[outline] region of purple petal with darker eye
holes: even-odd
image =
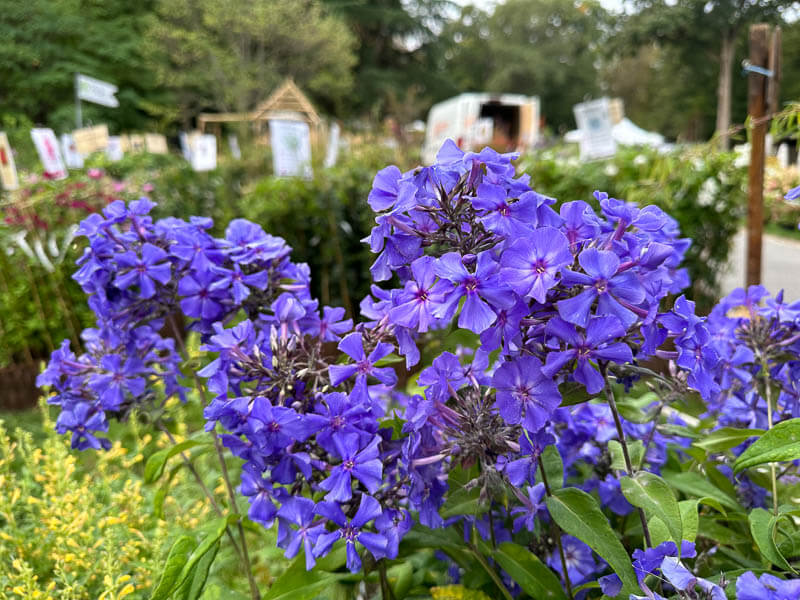
[[[460,314],[458,322],[459,327],[471,330],[476,334],[480,334],[490,326],[496,318],[494,311],[482,300],[475,294],[468,294]]]
[[[610,251],[604,251],[593,248],[588,248],[579,254],[579,263],[586,273],[595,278],[611,279],[616,273],[619,267],[620,262],[616,254]]]
[[[366,494],[362,494],[360,505],[355,515],[352,520],[352,524],[356,527],[363,527],[365,524],[381,515],[382,510],[378,501],[374,498]]]
[[[576,369],[574,375],[575,380],[582,384],[586,387],[586,391],[590,394],[595,394],[601,391],[604,386],[604,380],[602,376],[591,364],[587,359],[583,358],[578,360]]]
[[[570,323],[585,327],[589,318],[589,314],[592,304],[597,296],[597,292],[595,288],[590,288],[585,290],[575,297],[562,300],[556,303],[558,312],[562,319]]]
[[[456,283],[466,279],[469,275],[461,260],[461,256],[455,252],[451,252],[441,256],[435,264],[434,269],[435,273],[440,277]]]
[[[364,360],[366,356],[363,346],[362,335],[358,332],[353,332],[342,339],[338,345],[338,349],[350,356],[353,360],[357,361]]]

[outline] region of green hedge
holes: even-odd
[[[570,149],[544,151],[522,158],[518,168],[530,175],[533,188],[562,202],[580,199],[597,206],[592,194],[595,190],[606,191],[610,196],[644,205],[655,204],[679,221],[682,236],[692,238],[692,245],[687,253],[685,262],[692,280],[692,288],[687,294],[707,309],[715,302],[719,287],[719,276],[727,262],[734,236],[740,226],[745,211],[746,189],[746,171],[734,164],[735,155],[715,152],[704,146],[661,154],[651,150],[622,149],[613,159],[582,163]]]
[[[371,144],[348,152],[338,167],[318,170],[312,180],[263,176],[269,172],[269,153],[263,149],[248,149],[245,161],[222,160],[217,170],[197,174],[178,156],[131,155],[116,163],[108,163],[100,156],[93,158],[91,165],[103,167],[112,178],[124,180],[125,188],[117,197],[139,197],[145,183],[154,186],[147,194],[159,204],[155,216],[213,216],[218,236],[232,218],[243,217],[261,224],[266,231],[284,237],[294,250],[295,259],[310,264],[313,293],[325,304],[342,306],[357,314],[359,301],[369,292],[369,267],[375,258],[360,240],[369,234],[375,218],[366,201],[375,173],[385,165],[398,162],[394,152]],[[581,163],[572,150],[562,148],[524,156],[517,169],[530,174],[534,189],[563,201],[582,199],[593,203],[592,191],[603,190],[615,197],[644,204],[657,204],[678,220],[684,236],[694,239],[686,260],[693,282],[692,297],[707,308],[717,293],[717,276],[726,262],[733,237],[741,221],[744,204],[744,170],[734,167],[733,156],[703,150],[685,150],[663,155],[648,151],[622,150],[613,160]],[[50,346],[92,322],[81,293],[71,278],[73,259],[80,254],[80,242],[76,242],[68,258],[51,274],[17,254],[0,263],[0,321],[3,325],[0,364],[47,356]],[[82,179],[88,185],[77,193],[83,200],[95,193],[99,207],[109,201],[97,184],[74,171],[68,181],[38,184],[37,193],[48,197],[37,201],[38,213],[52,215],[67,187]]]

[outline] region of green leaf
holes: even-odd
[[[392,588],[395,598],[399,600],[406,596],[411,588],[413,582],[414,568],[411,562],[403,562],[392,567],[387,570],[387,578]]]
[[[744,469],[766,463],[794,460],[800,458],[800,417],[780,422],[764,434],[742,453],[734,463],[734,474],[738,473]]]
[[[560,405],[561,407],[570,406],[586,402],[592,398],[592,397],[586,390],[584,385],[574,382],[566,382],[559,385],[559,389],[562,399]]]
[[[627,472],[627,466],[624,459],[623,449],[619,441],[615,440],[609,440],[608,446],[612,461],[611,468],[622,471]],[[631,462],[633,467],[636,468],[641,465],[644,453],[644,446],[642,440],[635,440],[627,444]]]
[[[205,536],[187,559],[184,565],[178,580],[178,585],[182,584],[186,581],[193,569],[203,558],[218,542],[229,525],[235,523],[240,518],[239,515],[232,514],[227,516],[216,519],[210,522],[204,529],[207,532]]]
[[[220,544],[219,539],[194,567],[185,581],[176,593],[175,600],[197,600],[203,591],[207,580],[210,568],[216,557]]]
[[[400,363],[405,362],[405,358],[394,353],[391,353],[380,359],[374,364],[378,367],[382,367]]]
[[[670,486],[661,477],[649,472],[643,471],[638,473],[633,477],[624,477],[620,479],[622,493],[631,504],[644,510],[646,514],[659,517],[667,527],[673,540],[679,547],[683,537],[683,531],[680,508]]]
[[[163,570],[157,586],[151,595],[149,600],[164,600],[169,597],[172,592],[177,586],[179,582],[179,576],[186,561],[196,544],[194,540],[188,536],[180,536],[173,544],[165,561]]]
[[[564,473],[563,461],[558,450],[555,445],[550,445],[545,447],[541,455],[542,464],[548,480],[548,484],[551,490],[559,489],[563,487]]]
[[[392,440],[398,440],[406,437],[402,430],[405,420],[398,416],[396,410],[393,412],[392,417],[386,417],[380,421],[380,427],[383,428],[392,430]]]
[[[660,408],[658,405],[650,406],[659,401],[658,395],[652,392],[647,392],[638,398],[628,397],[621,398],[617,402],[618,409],[621,415],[627,420],[632,422],[641,424],[650,422],[659,414]]]
[[[688,495],[702,498],[707,497],[714,499],[722,505],[733,510],[741,510],[742,508],[736,500],[710,482],[710,481],[699,474],[694,472],[679,472],[663,471],[663,478],[676,489]]]
[[[529,596],[538,600],[566,600],[560,580],[552,570],[541,562],[538,558],[525,547],[509,542],[503,542],[491,555],[494,559]]]
[[[715,431],[698,441],[693,442],[693,445],[701,448],[709,453],[722,452],[739,445],[751,437],[764,434],[765,430],[757,429],[741,429],[729,427],[725,427]]]
[[[761,508],[757,508],[750,512],[748,517],[751,533],[763,557],[779,568],[790,571],[795,572],[781,553],[774,541],[774,531],[778,517],[773,516],[769,511]]]
[[[623,582],[623,591],[626,596],[639,590],[628,553],[620,542],[600,508],[596,500],[588,494],[576,488],[564,488],[554,492],[546,501],[548,509],[555,522],[567,533],[576,537],[586,543],[598,554],[607,561]]]
[[[696,538],[699,525],[698,505],[701,500],[693,499],[678,502],[681,515],[682,526],[683,526],[682,538],[687,541],[694,542]]]
[[[157,452],[150,456],[147,461],[144,470],[144,479],[145,483],[152,483],[159,479],[162,475],[167,461],[172,457],[190,448],[202,445],[208,445],[210,442],[203,442],[196,440],[186,440],[175,445]]]
[[[480,487],[475,483],[479,475],[479,469],[476,464],[468,469],[458,466],[451,471],[448,480],[449,493],[446,500],[441,508],[440,513],[443,518],[447,518],[459,515],[476,515],[485,511],[488,504],[480,498]]]
[[[660,518],[653,516],[648,522],[648,527],[650,532],[651,540],[654,546],[656,546],[664,542],[670,541],[672,538],[668,528]]]
[[[305,567],[305,556],[300,554],[289,567],[270,587],[263,600],[311,600],[322,595],[333,585],[341,579],[350,575],[349,573],[331,573],[316,567],[308,572]]]

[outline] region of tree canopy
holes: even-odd
[[[784,44],[783,100],[797,99],[800,76],[800,22],[784,22],[783,16],[793,0],[636,0],[629,15],[611,14],[596,0],[504,0],[489,11],[444,0],[233,0],[223,3],[206,0],[145,0],[132,4],[118,0],[0,0],[0,100],[4,123],[40,123],[65,131],[74,125],[74,73],[81,72],[119,85],[120,109],[84,104],[85,121],[108,122],[112,131],[153,128],[166,132],[189,126],[200,111],[249,111],[290,75],[325,114],[344,119],[393,117],[401,122],[424,117],[432,103],[472,90],[540,96],[543,116],[553,132],[574,127],[573,104],[602,94],[622,97],[633,121],[677,139],[705,139],[726,120],[741,124],[746,116],[746,83],[737,66],[747,52],[747,27],[755,20],[782,24]],[[731,89],[729,113],[720,115],[721,89]]]

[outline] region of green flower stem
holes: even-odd
[[[260,592],[252,572],[252,568],[247,547],[247,543],[241,517],[237,520],[237,527],[240,535],[241,545],[239,554],[243,562],[247,576],[252,600],[260,600]],[[211,432],[213,437],[216,453],[220,464],[222,476],[227,490],[233,512],[239,514],[234,490],[229,476],[221,442],[215,430]],[[188,362],[189,356],[182,336],[172,315],[167,317],[184,360]],[[205,407],[208,403],[206,391],[196,372],[193,370],[193,378],[196,389]],[[226,528],[232,541],[233,537],[228,528]]]
[[[622,450],[628,476],[632,478],[634,471],[620,417],[607,371],[607,363],[600,361],[599,367],[605,381],[604,389],[607,401],[613,415],[616,428]],[[648,547],[652,547],[652,542],[646,517],[643,509],[639,508],[637,510],[641,521],[645,542]]]
[[[568,599],[573,600],[574,598],[573,592],[568,573],[566,558],[561,538],[563,536],[559,526],[553,521],[552,524],[555,535],[554,535],[559,552],[565,584],[567,589]],[[538,459],[539,468],[543,483],[545,487],[545,492],[548,497],[552,496],[551,488],[550,488],[543,462],[540,455]]]
[[[767,410],[768,430],[773,427],[773,417],[771,391],[769,369],[766,358],[762,353],[760,357],[765,398],[767,406]],[[771,481],[773,504],[773,513],[777,515],[779,506],[778,501],[776,468],[775,463],[770,463]]]

